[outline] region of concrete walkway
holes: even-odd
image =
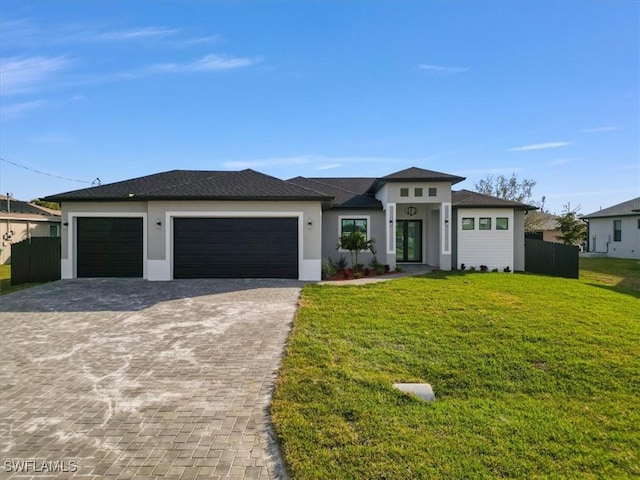
[[[402,269],[402,272],[379,276],[369,277],[363,277],[359,279],[347,280],[332,280],[319,282],[319,284],[324,285],[346,286],[355,285],[363,285],[388,281],[396,279],[427,274],[433,271],[433,267],[422,264],[401,264],[399,265]]]
[[[127,279],[109,280],[88,279],[60,281],[0,297],[0,478],[12,478],[213,479],[224,478],[247,479],[279,478],[283,473],[270,434],[267,411],[275,378],[300,293],[301,282],[269,280],[187,280],[158,283]]]

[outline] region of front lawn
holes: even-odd
[[[293,479],[387,479],[440,478],[626,478],[640,475],[640,408],[640,333],[639,302],[625,287],[616,292],[619,283],[597,270],[580,281],[523,274],[485,273],[439,273],[362,286],[306,286],[276,387],[271,413],[276,431]],[[428,405],[391,388],[394,382],[429,382],[434,389],[437,401]]]

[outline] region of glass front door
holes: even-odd
[[[396,223],[396,261],[401,262],[422,262],[422,220],[398,220]]]

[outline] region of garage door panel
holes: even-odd
[[[84,217],[79,217],[77,221],[77,277],[143,277],[143,223],[141,218]]]
[[[174,278],[298,278],[298,218],[175,218],[174,223]]]

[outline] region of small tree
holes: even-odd
[[[367,240],[365,235],[359,231],[355,231],[343,235],[339,238],[339,242],[337,248],[340,249],[348,250],[351,256],[352,264],[355,271],[358,267],[358,255],[360,252],[369,250],[375,253],[374,250],[375,240],[371,239]]]
[[[577,217],[577,212],[580,208],[571,209],[570,204],[564,205],[563,215],[560,216],[557,221],[558,228],[562,234],[555,237],[567,245],[579,245],[586,237],[586,227],[585,222]]]

